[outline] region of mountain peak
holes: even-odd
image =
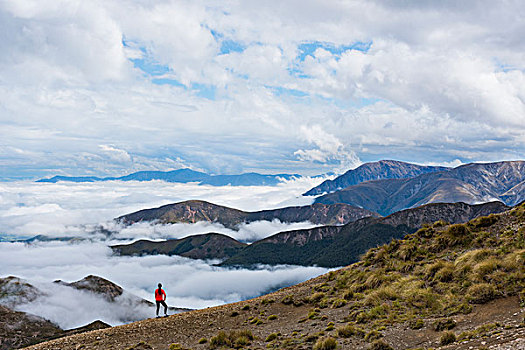
[[[367,181],[385,179],[400,179],[412,177],[427,173],[449,170],[449,168],[437,166],[428,166],[420,165],[394,160],[381,160],[379,161],[366,163],[354,169],[348,171],[333,180],[327,180],[303,194],[306,196],[316,196],[325,193],[331,193],[341,189]]]
[[[463,202],[471,204],[495,201],[501,201],[511,206],[525,200],[525,161],[506,161],[491,163],[475,163],[467,164],[446,171],[428,172],[412,177],[383,179],[376,181],[362,182],[316,198],[316,202],[327,203],[345,203],[366,208],[384,215],[388,215],[403,209],[415,207],[430,203],[447,202]]]

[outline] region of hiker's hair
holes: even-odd
[[[160,284],[159,282],[158,287],[161,288],[162,286],[161,282]]]

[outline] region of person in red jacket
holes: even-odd
[[[164,307],[164,315],[167,316],[167,305],[165,302],[166,298],[166,294],[164,290],[162,289],[162,285],[160,282],[158,285],[158,289],[155,290],[156,311],[156,316],[159,317],[159,310],[161,303]]]

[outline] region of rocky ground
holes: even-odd
[[[89,332],[36,345],[28,348],[33,350],[70,349],[100,350],[105,349],[171,349],[183,348],[198,349],[210,349],[210,339],[215,336],[222,330],[250,330],[255,338],[247,348],[253,349],[278,348],[303,349],[311,349],[318,337],[335,336],[339,349],[368,349],[371,345],[371,339],[366,340],[361,336],[337,337],[337,328],[346,324],[345,317],[349,314],[350,303],[342,307],[321,309],[316,318],[308,318],[313,308],[308,304],[300,304],[300,300],[310,293],[310,282],[284,289],[273,294],[247,301],[174,315],[166,318],[151,319],[103,330]],[[434,324],[440,319],[424,319],[424,326],[416,331],[406,324],[397,324],[382,331],[382,339],[394,349],[436,348],[443,349],[520,349],[525,339],[524,309],[520,307],[518,297],[510,297],[493,301],[483,305],[476,306],[470,314],[451,317],[457,324],[451,331],[457,335],[466,332],[475,332],[483,327],[472,339],[440,347],[440,340],[445,331],[436,331]],[[290,294],[295,302],[287,305],[281,301]],[[278,331],[275,341],[267,341],[269,335]],[[318,278],[316,282],[322,282],[323,276]],[[274,320],[270,315],[279,315]]]

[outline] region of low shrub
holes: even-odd
[[[411,329],[415,330],[420,329],[424,327],[424,322],[421,318],[417,318],[417,319],[410,320],[408,325],[410,329]]]
[[[344,299],[337,299],[335,300],[334,300],[331,307],[334,308],[339,308],[345,306],[347,303],[348,302]]]
[[[370,347],[369,350],[395,350],[390,345],[385,342],[381,340],[377,340],[373,342]]]
[[[456,335],[452,332],[444,332],[440,339],[440,345],[442,345],[442,346],[454,343],[456,340]]]
[[[383,336],[380,332],[376,330],[373,330],[371,331],[365,335],[365,341],[370,342],[372,342],[379,339],[383,337]]]
[[[347,325],[340,327],[338,327],[336,333],[338,337],[344,338],[348,338],[350,337],[358,334],[358,332],[354,326],[350,324],[347,324]]]
[[[201,338],[200,340],[199,338],[198,344],[204,344],[208,342],[209,341],[205,338]]]
[[[469,234],[469,231],[466,225],[462,224],[454,224],[449,226],[445,232],[447,234],[453,237],[460,237],[465,236]]]
[[[334,338],[330,337],[327,338],[321,339],[320,339],[316,342],[313,348],[313,350],[329,350],[336,349],[337,347],[337,342]]]
[[[278,316],[276,315],[270,315],[269,317],[268,315],[268,320],[274,320],[278,318]]]
[[[490,226],[497,222],[498,218],[493,214],[488,215],[490,216],[480,217],[472,221],[472,225],[477,228],[482,228]]]
[[[467,296],[470,302],[476,304],[481,304],[486,303],[494,299],[497,295],[495,288],[491,284],[485,283],[476,284],[469,287],[467,291]]]
[[[278,334],[276,333],[272,333],[270,334],[266,337],[265,342],[270,342],[278,338]]]
[[[294,303],[294,300],[292,296],[290,295],[288,295],[284,297],[281,301],[282,303],[286,305],[290,305]]]
[[[456,325],[456,321],[452,319],[443,319],[439,320],[436,320],[433,325],[433,329],[436,331],[450,330],[454,328]]]

